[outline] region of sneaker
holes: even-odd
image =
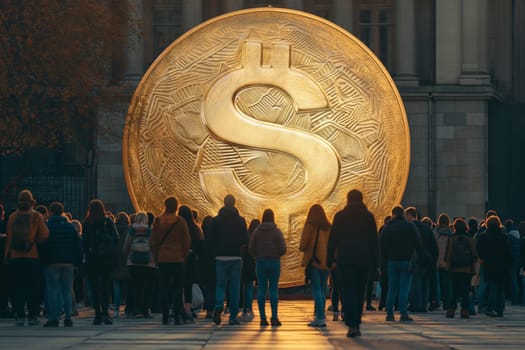
[[[28,320],[28,325],[31,326],[35,326],[40,325],[41,322],[40,321],[37,317],[30,317]]]
[[[413,322],[414,321],[413,318],[412,318],[408,315],[401,315],[400,320],[400,322],[405,323]]]
[[[448,309],[446,315],[447,318],[454,318],[455,316],[455,309]]]
[[[24,326],[25,324],[25,318],[21,317],[16,317],[15,321],[15,325],[18,326]]]
[[[230,319],[229,321],[229,325],[240,325],[240,322],[238,318],[233,318],[235,319]]]
[[[243,312],[241,316],[238,318],[243,322],[247,322],[248,320],[248,314],[247,312]]]
[[[386,322],[395,322],[395,318],[394,315],[387,315],[386,318]]]
[[[309,323],[308,322],[308,326],[313,327],[326,327],[326,320],[324,319],[315,318],[314,320]]]
[[[112,318],[107,315],[103,317],[102,322],[106,325],[112,325],[113,323]]]
[[[73,321],[70,319],[65,319],[64,322],[64,327],[73,327]]]
[[[496,317],[499,315],[493,310],[491,311],[486,312],[486,315],[490,317]]]
[[[460,318],[465,319],[471,318],[470,317],[470,315],[469,310],[465,309],[461,309],[460,314]]]
[[[274,326],[281,326],[282,324],[280,320],[276,318],[272,318],[271,321],[271,325]]]
[[[376,308],[371,305],[372,304],[367,304],[366,307],[366,311],[376,311]]]
[[[214,322],[216,325],[220,325],[221,321],[221,316],[222,310],[220,309],[216,309],[214,314],[213,317]]]
[[[101,320],[100,316],[95,316],[94,321],[93,319],[92,325],[99,325],[101,324]]]
[[[255,315],[254,315],[253,311],[249,310],[248,313],[247,321],[249,322],[253,320]]]
[[[49,320],[45,323],[44,323],[43,327],[59,327],[59,321],[57,320]]]
[[[269,324],[267,320],[265,319],[261,319],[260,324],[260,326],[268,326]]]

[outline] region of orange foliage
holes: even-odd
[[[96,111],[101,102],[101,90],[108,87],[111,76],[112,48],[125,42],[127,35],[118,25],[127,22],[128,4],[126,0],[2,0],[0,4],[0,154],[19,153],[33,149],[58,147],[78,130],[90,132],[96,123]]]

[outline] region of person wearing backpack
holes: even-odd
[[[151,234],[151,230],[148,225],[148,218],[147,214],[143,212],[138,212],[135,221],[131,226],[124,245],[124,251],[127,258],[127,264],[130,276],[130,289],[134,299],[133,303],[135,312],[135,317],[142,313],[145,318],[151,318],[150,310],[152,299],[152,290],[155,280],[156,265],[149,241]]]
[[[93,325],[98,325],[102,323],[109,325],[113,323],[108,311],[111,281],[110,277],[116,262],[117,252],[116,248],[119,240],[119,235],[116,227],[111,218],[106,217],[106,213],[103,202],[99,200],[92,200],[88,206],[88,211],[85,219],[83,223],[83,237],[82,242],[85,255],[86,269],[88,279],[91,285],[93,296],[93,305],[95,312],[95,317],[93,321]]]
[[[37,244],[43,244],[49,237],[49,231],[41,215],[33,210],[35,203],[32,193],[28,190],[24,190],[19,193],[16,212],[9,216],[7,227],[7,231],[5,251],[5,260],[9,262],[10,278],[12,285],[12,303],[15,315],[17,327],[25,325],[25,307],[27,302],[28,318],[28,325],[39,325],[38,315],[40,310],[41,269]]]
[[[476,272],[476,268],[475,264],[477,259],[476,245],[474,239],[468,236],[467,230],[468,228],[466,223],[463,219],[459,218],[453,222],[454,235],[450,237],[446,251],[445,261],[450,280],[451,290],[446,316],[448,318],[454,318],[458,300],[461,297],[461,305],[460,318],[469,318],[469,294],[472,277]]]

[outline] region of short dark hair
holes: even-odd
[[[487,211],[485,217],[485,219],[487,219],[492,216],[498,216],[496,211],[491,209]]]
[[[52,216],[58,216],[62,215],[64,211],[64,207],[62,203],[58,202],[52,202],[49,207],[49,211],[50,211]]]
[[[266,209],[263,213],[262,218],[262,222],[269,222],[274,223],[274,213],[272,209]]]
[[[233,195],[229,194],[224,197],[224,205],[228,207],[233,207],[235,204],[236,199],[235,198]]]
[[[177,198],[173,196],[170,196],[166,198],[164,202],[165,208],[165,212],[168,213],[175,213],[177,210],[178,206],[178,202]]]
[[[404,209],[402,205],[396,205],[392,210],[392,216],[395,217],[402,217],[404,213]]]
[[[349,191],[347,195],[347,198],[348,204],[355,203],[362,203],[363,200],[363,196],[362,192],[356,189],[352,189],[354,190]]]
[[[466,233],[467,229],[467,225],[464,219],[460,218],[456,218],[453,224],[454,230],[456,234],[461,233]]]
[[[404,210],[405,215],[409,215],[413,217],[414,217],[417,221],[418,217],[417,211],[415,207],[409,207]]]
[[[496,229],[501,230],[502,228],[501,220],[500,219],[497,215],[494,215],[487,218],[486,223],[487,229],[491,229],[492,230]]]

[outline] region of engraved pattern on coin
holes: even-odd
[[[351,35],[325,20],[297,11],[269,8],[235,12],[209,21],[191,31],[167,48],[145,75],[132,100],[124,132],[123,156],[125,176],[135,208],[161,213],[165,196],[175,194],[181,202],[196,208],[201,215],[216,215],[226,193],[236,196],[240,213],[248,219],[259,218],[266,207],[276,212],[276,220],[287,240],[288,252],[282,260],[281,286],[302,285],[304,278],[298,246],[308,207],[314,203],[322,204],[331,220],[334,214],[346,204],[346,193],[353,188],[362,189],[369,207],[380,221],[401,200],[408,175],[410,147],[409,132],[404,109],[394,84],[375,56]]]

